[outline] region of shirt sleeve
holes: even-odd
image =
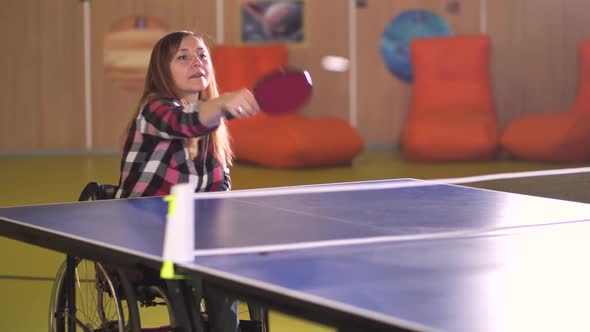
[[[205,135],[215,130],[217,127],[208,128],[200,123],[198,115],[199,104],[192,104],[184,106],[174,99],[157,98],[151,100],[143,106],[137,120],[139,128],[141,133],[168,139],[197,137]]]
[[[221,190],[224,191],[231,191],[231,185],[232,183],[230,174],[229,169],[228,167],[224,167],[224,178],[222,188]]]

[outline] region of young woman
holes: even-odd
[[[225,111],[236,118],[252,116],[260,109],[250,91],[246,89],[221,95],[217,91],[214,72],[209,51],[202,38],[189,31],[179,31],[167,35],[157,42],[153,49],[148,69],[144,91],[139,103],[137,112],[129,124],[121,162],[121,174],[117,198],[148,196],[160,196],[169,194],[172,186],[178,183],[193,183],[196,191],[222,191],[231,189],[231,181],[228,168],[232,162],[232,153],[224,116]]]
[[[229,113],[235,118],[250,117],[260,110],[251,91],[244,89],[230,93],[219,95],[209,51],[202,38],[189,31],[179,31],[168,34],[158,41],[152,51],[144,91],[135,114],[129,124],[121,161],[121,173],[116,198],[169,195],[172,186],[178,183],[193,183],[196,191],[226,191],[231,189],[231,181],[228,168],[232,162],[232,154],[224,113]],[[209,317],[210,329],[216,331],[236,331],[238,325],[237,302],[205,284],[204,290]]]

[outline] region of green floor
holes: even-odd
[[[232,167],[233,189],[240,189],[322,183],[409,177],[423,179],[444,178],[506,172],[585,166],[578,164],[561,164],[531,163],[502,160],[491,162],[431,163],[405,162],[395,151],[372,151],[362,154],[351,166],[297,170],[275,170],[240,164]],[[0,157],[0,206],[10,206],[75,201],[80,190],[87,182],[117,183],[118,156],[37,156],[32,157]],[[62,254],[0,237],[0,287],[2,294],[0,305],[0,331],[46,331],[48,301],[52,278],[63,259]],[[330,331],[330,329],[286,316],[276,312],[271,312],[270,325],[272,331]]]

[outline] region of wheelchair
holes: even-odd
[[[200,326],[203,331],[209,331],[208,316],[206,309],[206,302],[201,299],[194,290],[187,289],[186,284],[181,292],[189,296],[177,302],[195,307],[187,311],[200,313],[200,317],[175,317],[175,310],[169,305],[171,296],[178,296],[179,290],[176,285],[160,279],[158,271],[146,267],[116,268],[101,262],[68,255],[65,262],[59,267],[51,292],[49,315],[49,332],[75,331],[134,332],[144,331],[157,332],[181,330],[179,322],[189,320]],[[240,320],[240,331],[245,332],[268,332],[268,319],[267,310],[249,302],[248,309],[251,320]],[[102,185],[95,182],[89,182],[79,195],[79,201],[114,199],[118,187],[111,185]],[[161,326],[146,327],[141,321],[139,308],[163,307],[169,323]]]

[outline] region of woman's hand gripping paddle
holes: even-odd
[[[275,70],[258,80],[255,85],[252,92],[261,110],[270,115],[279,115],[293,112],[299,109],[307,103],[311,97],[312,93],[312,83],[310,75],[307,71],[288,67]],[[231,120],[233,117],[229,112],[224,110],[224,116]]]

